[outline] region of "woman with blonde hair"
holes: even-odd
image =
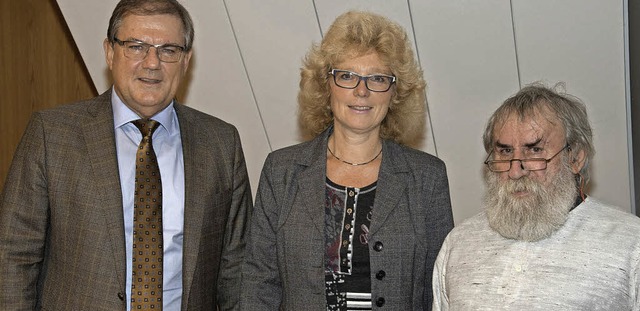
[[[259,184],[243,268],[242,310],[368,310],[381,307],[390,310],[430,310],[432,301],[431,280],[434,260],[446,235],[453,226],[447,177],[444,163],[436,157],[409,147],[418,143],[423,135],[425,117],[424,80],[405,31],[397,24],[378,14],[352,11],[343,14],[336,19],[319,45],[313,46],[304,61],[298,98],[300,124],[303,131],[312,140],[275,151],[266,158]]]

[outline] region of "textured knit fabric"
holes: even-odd
[[[640,219],[631,214],[623,212],[588,197],[584,202],[573,210],[564,226],[547,239],[535,242],[518,241],[504,238],[490,228],[484,213],[475,216],[454,229],[447,237],[437,258],[434,273],[434,310],[640,310],[638,272],[640,256]]]

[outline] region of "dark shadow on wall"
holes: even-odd
[[[631,104],[630,102],[631,112],[632,155],[634,186],[636,215],[640,216],[640,123],[640,1],[632,0],[628,0],[628,7],[629,47],[629,67]]]

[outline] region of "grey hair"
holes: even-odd
[[[194,25],[191,17],[187,10],[177,0],[120,0],[116,6],[110,19],[107,34],[108,42],[114,43],[118,31],[124,18],[130,14],[143,16],[167,14],[175,16],[179,18],[183,25],[183,34],[185,42],[185,51],[190,51],[193,45],[194,35]]]
[[[574,153],[585,151],[585,162],[580,172],[585,184],[589,181],[589,164],[595,153],[593,142],[592,128],[589,121],[584,103],[578,98],[557,89],[564,89],[564,83],[558,83],[552,89],[538,82],[537,82],[526,86],[514,95],[505,100],[501,106],[491,116],[486,126],[483,136],[483,142],[485,150],[488,154],[495,144],[493,133],[496,126],[505,122],[511,115],[516,114],[522,119],[532,116],[547,109],[561,121],[564,129],[566,142]]]

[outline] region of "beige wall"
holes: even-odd
[[[89,98],[96,94],[95,89],[56,3],[54,0],[11,0],[0,2],[0,134],[0,189],[4,184],[7,172],[16,147],[32,112],[83,98]]]

